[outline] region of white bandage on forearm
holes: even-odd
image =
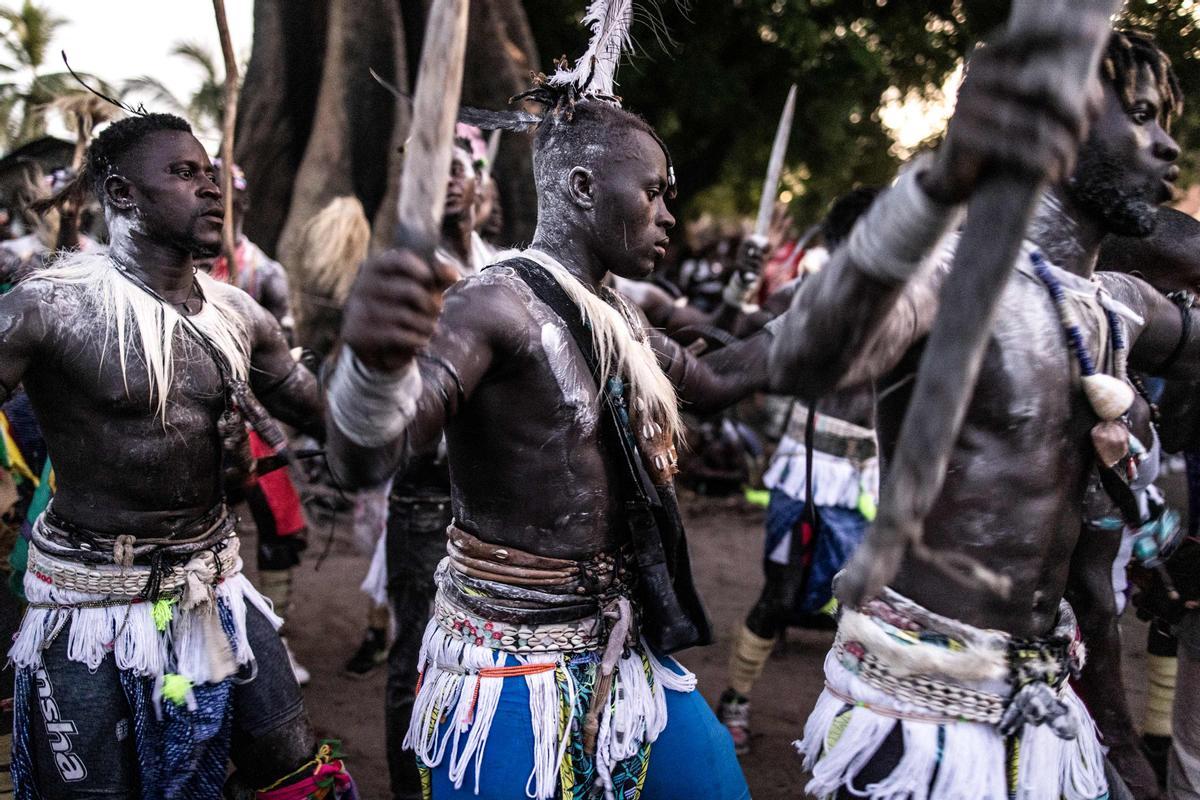
[[[862,272],[879,280],[897,284],[905,282],[915,274],[927,256],[947,232],[957,225],[962,212],[962,206],[944,205],[933,201],[921,187],[917,179],[925,162],[923,157],[901,174],[893,186],[878,197],[854,228],[847,246],[849,259]]]
[[[327,402],[333,422],[348,439],[363,447],[380,447],[397,440],[416,414],[417,402],[422,390],[422,380],[415,361],[399,373],[385,373],[370,369],[359,360],[350,348],[344,347],[329,383]]]

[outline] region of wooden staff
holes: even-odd
[[[399,190],[397,244],[429,256],[438,240],[452,155],[454,133],[461,91],[467,29],[468,0],[433,0],[426,27],[419,70],[414,93],[413,114]]]
[[[985,585],[1006,598],[1011,581],[967,556],[930,550],[923,542],[924,521],[943,486],[949,459],[974,390],[1000,297],[1009,277],[1042,186],[1041,182],[1019,174],[995,172],[977,188],[969,203],[967,222],[956,251],[953,267],[941,291],[942,302],[921,360],[914,390],[904,418],[875,523],[848,565],[836,592],[840,601],[853,607],[875,597],[896,574],[907,549],[954,580],[968,586]],[[1084,97],[1098,70],[1099,57],[1111,31],[1110,17],[1120,9],[1121,0],[1014,0],[1008,26],[1011,35],[1053,34],[1069,29],[1073,34],[1055,55],[1032,68],[1053,70],[1057,82]]]
[[[239,86],[238,68],[229,30],[224,0],[213,0],[214,9],[225,67],[224,110],[222,129],[221,157],[222,161],[221,179],[224,208],[224,219],[222,235],[223,247],[231,281],[235,279],[237,271],[235,256],[236,252],[236,232],[234,227],[233,210],[234,188],[233,184],[234,144]]]

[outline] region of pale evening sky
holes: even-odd
[[[47,60],[46,71],[61,70],[60,50],[65,50],[73,68],[93,74],[117,86],[127,79],[144,75],[156,76],[184,102],[202,81],[200,71],[186,60],[170,55],[171,47],[180,40],[200,43],[213,54],[216,63],[221,64],[219,43],[212,2],[206,0],[40,0],[54,13],[69,20],[58,32]],[[253,0],[224,0],[235,51],[241,64],[249,57],[251,45]],[[11,0],[8,5],[17,6],[16,0]]]

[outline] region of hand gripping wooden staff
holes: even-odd
[[[458,112],[463,72],[468,13],[468,0],[434,0],[430,8],[414,95],[412,119],[399,192],[396,246],[406,247],[431,260],[439,234],[452,155],[454,130]]]
[[[1007,598],[1011,581],[967,556],[930,550],[923,542],[924,521],[942,489],[951,452],[972,396],[1001,294],[1009,278],[1030,217],[1041,190],[1041,182],[1020,174],[994,172],[977,188],[969,203],[967,220],[951,270],[941,291],[941,306],[920,362],[917,380],[889,469],[875,523],[847,566],[836,591],[839,601],[854,608],[873,598],[895,576],[907,549],[963,585],[985,585]],[[1083,98],[1098,69],[1100,55],[1111,30],[1111,16],[1120,9],[1121,0],[1014,0],[1007,28],[1011,34],[1026,35],[1072,33],[1053,57],[1042,55],[1030,69],[1052,70],[1058,83]]]

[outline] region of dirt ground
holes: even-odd
[[[358,589],[370,559],[354,551],[347,533],[337,532],[325,562],[317,570],[315,566],[329,530],[313,530],[309,551],[297,577],[297,608],[292,621],[291,646],[314,677],[305,692],[310,714],[320,732],[341,737],[363,797],[372,800],[389,797],[383,730],[383,668],[364,679],[352,679],[341,674],[341,666],[358,644],[365,628],[367,599]],[[757,596],[761,583],[763,511],[738,499],[716,500],[691,496],[683,502],[699,585],[715,624],[718,640],[714,646],[683,653],[680,660],[699,675],[699,687],[711,704],[725,687],[725,673],[731,637]],[[755,800],[779,800],[803,797],[804,772],[789,743],[798,737],[822,685],[821,666],[833,634],[792,630],[768,665],[754,696],[754,738],[752,752],[741,761]],[[1140,718],[1145,699],[1137,675],[1144,675],[1144,628],[1134,620],[1127,631],[1126,660],[1135,718]]]

